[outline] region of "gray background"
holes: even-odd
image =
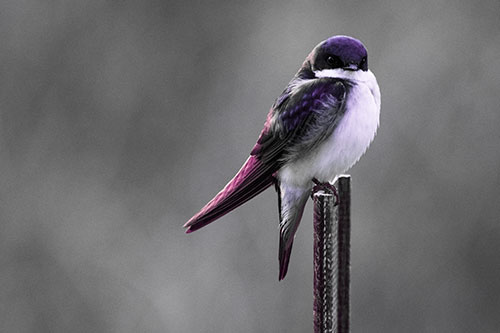
[[[180,226],[226,183],[246,158],[261,129],[270,106],[316,43],[332,35],[347,34],[362,39],[369,51],[369,66],[377,76],[383,94],[380,132],[370,150],[353,169],[352,250],[352,332],[498,332],[500,328],[500,111],[500,1],[297,1],[265,2],[65,1],[7,0],[0,3],[0,332],[310,332],[312,328],[312,230],[310,202],[298,233],[287,278],[279,284],[277,260],[278,233],[277,198],[271,189],[210,226],[187,237]]]

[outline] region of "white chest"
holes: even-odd
[[[338,175],[343,173],[359,160],[374,138],[379,124],[380,104],[380,92],[375,78],[370,71],[366,81],[357,80],[347,96],[346,103],[346,112],[331,135],[319,147],[302,158],[282,168],[279,173],[280,180],[297,184],[304,184],[308,182],[314,177],[321,181],[332,181]]]

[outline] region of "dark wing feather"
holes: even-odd
[[[274,183],[273,173],[275,172],[275,166],[272,164],[263,164],[254,156],[250,156],[236,175],[221,191],[194,216],[183,226],[189,229],[185,232],[189,233],[197,230],[223,216],[252,198]]]
[[[282,163],[297,155],[296,152],[306,152],[312,149],[332,132],[344,109],[343,104],[346,92],[346,85],[338,79],[324,78],[313,80],[306,80],[295,89],[287,88],[269,113],[265,126],[251,154],[258,156],[262,162],[273,161],[277,159]]]

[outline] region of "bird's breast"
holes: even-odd
[[[323,182],[332,181],[336,176],[345,172],[363,155],[374,138],[379,124],[380,104],[380,92],[373,73],[373,80],[356,82],[348,92],[345,103],[345,113],[330,136],[313,151],[305,153],[303,157],[285,165],[279,172],[279,177],[281,181],[298,184],[306,184],[314,177]]]

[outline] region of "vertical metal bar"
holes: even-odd
[[[336,207],[336,218],[338,222],[338,282],[338,310],[337,314],[338,320],[338,333],[347,333],[350,329],[350,241],[351,233],[350,210],[351,199],[350,190],[350,176],[339,177],[335,185],[337,189],[339,198],[339,203]]]
[[[321,191],[314,194],[314,281],[314,301],[313,305],[314,325],[314,333],[336,332],[337,320],[337,301],[337,290],[334,286],[333,280],[338,276],[338,257],[336,252],[337,248],[337,229],[334,225],[334,213],[335,195]]]
[[[350,176],[340,176],[335,184],[339,199],[339,204],[335,207],[335,194],[326,192],[327,189],[314,193],[314,301],[313,307],[314,321],[314,333],[321,333],[331,332],[344,333],[349,332],[349,325],[350,309],[349,305],[350,263]]]

